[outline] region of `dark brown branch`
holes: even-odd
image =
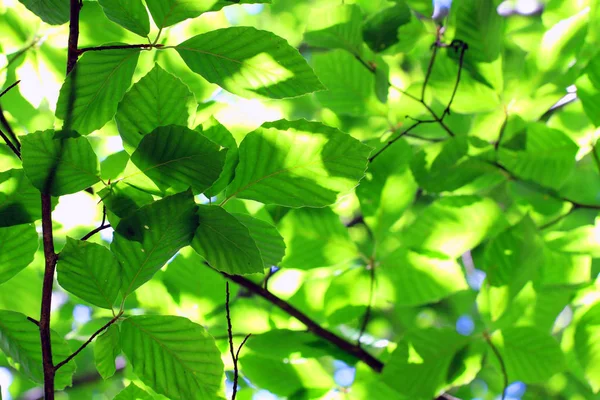
[[[1,130],[0,131],[0,135],[6,144],[20,160],[21,158],[21,154],[19,150],[16,147],[9,139],[5,133]]]
[[[20,80],[18,80],[12,84],[0,93],[0,99],[3,96],[10,90],[20,83]]]
[[[405,135],[407,134],[412,130],[423,123],[425,122],[423,121],[417,121],[412,125],[393,139],[389,140],[385,145],[372,156],[369,159],[370,164],[372,162],[384,151]]]
[[[85,241],[97,233],[103,230],[111,227],[110,223],[106,225],[101,225],[94,229],[89,232],[80,239],[81,241]]]
[[[334,333],[322,327],[301,311],[296,308],[292,305],[269,292],[257,284],[241,276],[231,275],[221,272],[226,278],[242,286],[251,292],[261,297],[306,325],[309,331],[334,345],[344,352],[355,357],[363,362],[377,372],[381,372],[383,368],[384,364],[359,346],[350,342]]]
[[[360,346],[362,337],[366,330],[371,315],[375,284],[375,267],[373,258],[371,257],[367,265],[370,275],[370,283],[368,303],[359,332],[357,340],[357,345]]]
[[[433,70],[433,68],[439,47],[439,34],[435,42],[432,46],[432,55],[430,59],[422,87],[421,93],[420,102],[424,103],[425,99],[426,89]]]
[[[11,56],[7,63],[0,71],[6,70],[7,69],[16,61],[30,49],[34,47],[43,37],[35,37],[30,44],[14,53]]]
[[[4,111],[0,104],[0,122],[5,129],[7,134],[11,138],[12,142],[19,152],[20,155],[20,150],[21,146],[19,141],[15,133],[10,125],[4,115]]]
[[[33,323],[37,326],[39,327],[39,321],[38,321],[31,317],[27,316],[27,320],[28,320]]]
[[[90,338],[85,342],[74,352],[64,360],[57,364],[54,369],[57,370],[77,356],[80,352],[84,349],[100,334],[107,329],[114,323],[115,323],[122,314],[122,312],[120,312],[104,325],[90,336]]]
[[[446,115],[450,115],[451,107],[457,92],[460,83],[463,66],[465,53],[468,48],[467,44],[459,40],[455,40],[451,43],[450,48],[454,49],[460,52],[459,57],[459,62],[457,76],[453,90],[449,101],[441,116],[440,121],[444,119]]]
[[[239,374],[238,364],[239,356],[241,350],[244,345],[251,334],[246,335],[244,339],[238,348],[236,353],[234,349],[232,327],[230,312],[230,299],[229,282],[226,282],[226,301],[225,305],[226,309],[226,314],[228,330],[228,336],[229,346],[234,368],[233,391],[232,396],[232,400],[235,400],[237,394]]]
[[[502,393],[501,400],[504,400],[506,395],[506,390],[509,384],[509,380],[508,375],[504,361],[499,351],[493,343],[488,333],[484,331],[484,338],[492,350],[496,357],[499,362],[501,370],[503,377],[503,388]]]
[[[91,51],[100,51],[120,49],[141,49],[148,50],[154,48],[161,48],[165,46],[161,44],[153,44],[147,43],[145,44],[141,44],[119,45],[111,45],[103,46],[87,47],[81,48],[77,50],[77,54],[80,55],[86,52]]]

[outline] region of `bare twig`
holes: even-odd
[[[439,36],[438,36],[435,43],[432,46],[432,55],[430,59],[422,87],[421,93],[420,102],[424,103],[425,99],[426,89],[433,70],[433,66],[436,58],[439,46]]]
[[[508,375],[504,361],[499,351],[493,343],[488,333],[484,332],[483,336],[495,355],[500,365],[501,370],[503,377],[503,389],[502,393],[501,400],[504,400],[506,395],[506,390],[509,384],[509,380]]]
[[[14,131],[8,122],[4,115],[4,111],[0,104],[0,122],[5,129],[12,142],[20,154],[20,150],[21,146],[19,141]]]
[[[154,48],[161,48],[165,46],[161,44],[153,44],[147,43],[145,44],[140,44],[118,45],[113,45],[99,46],[79,48],[77,51],[78,55],[80,55],[86,52],[93,51],[101,51],[121,49],[139,49],[148,50]]]
[[[457,92],[460,83],[463,66],[464,58],[465,53],[469,46],[464,42],[457,40],[453,40],[450,46],[450,48],[454,49],[460,52],[459,55],[459,62],[457,76],[453,90],[449,101],[440,118],[440,121],[444,119],[446,115],[450,115],[451,107]]]
[[[0,98],[6,94],[6,93],[17,85],[22,81],[18,80],[9,86],[4,90],[0,93]]]
[[[111,326],[112,324],[116,322],[123,312],[121,311],[108,322],[90,336],[90,338],[85,342],[74,352],[64,360],[59,363],[54,367],[55,371],[62,367],[62,366],[66,364],[74,358],[84,349],[100,334]]]
[[[5,133],[1,130],[0,131],[0,137],[4,140],[6,144],[13,152],[20,160],[21,158],[21,154],[19,150],[16,147],[9,139]]]
[[[389,140],[385,145],[372,156],[368,159],[370,163],[374,161],[380,154],[400,139],[418,126],[425,122],[421,121],[417,121],[412,125],[393,139]]]
[[[228,330],[228,336],[229,346],[234,368],[233,391],[232,396],[232,400],[235,400],[237,394],[239,374],[238,364],[239,356],[241,350],[244,345],[251,334],[247,334],[238,348],[236,352],[234,349],[232,327],[230,312],[230,299],[229,282],[226,282],[226,314]]]
[[[92,230],[82,237],[80,240],[83,241],[87,240],[94,235],[99,232],[103,230],[111,227],[111,225],[109,224],[105,224],[106,222],[106,206],[103,206],[103,215],[101,224],[96,228]]]

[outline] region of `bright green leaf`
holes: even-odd
[[[308,18],[307,25],[304,36],[304,40],[307,44],[318,47],[345,49],[353,54],[359,54],[362,47],[362,17],[360,9],[356,4],[345,5],[343,4],[325,8],[315,9]]]
[[[201,134],[213,142],[218,144],[222,147],[227,149],[224,165],[221,173],[217,181],[213,183],[211,187],[204,192],[205,196],[209,197],[214,196],[223,191],[232,180],[239,160],[238,147],[234,138],[228,130],[213,117],[211,119],[202,125],[202,129]]]
[[[121,353],[120,342],[120,335],[119,330],[116,325],[112,325],[94,341],[94,357],[96,368],[104,380],[108,379],[114,375],[116,371],[115,358]]]
[[[278,99],[299,96],[324,89],[322,85],[301,55],[283,39],[270,32],[258,30],[252,27],[230,27],[195,36],[178,45],[176,49],[191,70],[201,75],[211,83],[215,83],[235,94],[245,97],[261,96]]]
[[[125,1],[115,0],[98,0],[98,2],[102,7],[105,14],[110,20],[135,33],[143,37],[148,36],[150,29],[150,25],[147,11],[141,0],[129,0]]]
[[[367,164],[367,158],[371,149],[358,141],[334,128],[319,123],[302,120],[292,121],[281,120],[267,123],[245,137],[240,146],[239,152],[240,158],[235,178],[227,190],[228,197],[236,197],[254,200],[269,204],[276,204],[292,207],[321,207],[332,204],[336,201],[339,195],[352,189],[364,175]]]
[[[216,346],[213,338],[200,326],[183,317],[169,316],[133,316],[124,320],[121,326],[121,344],[123,351],[131,363],[134,371],[144,383],[151,387],[157,392],[175,400],[210,400],[219,398],[221,385],[224,377],[220,351]]]
[[[32,224],[25,224],[8,227],[4,227],[0,228],[0,284],[9,280],[33,261],[34,255],[38,247],[38,235],[35,228]]]
[[[69,19],[70,11],[69,2],[58,0],[19,0],[19,2],[26,6],[28,9],[39,17],[45,22],[51,25],[61,25],[70,20]]]
[[[403,25],[407,24],[411,19],[411,11],[403,0],[397,0],[395,5],[384,9],[369,17],[365,22],[363,28],[363,36],[366,44],[375,52],[381,52],[398,43],[398,29]]]
[[[34,187],[30,183],[22,169],[11,169],[0,173],[0,227],[4,227],[33,222],[41,218],[41,204],[39,191]]]
[[[600,389],[600,342],[597,340],[600,333],[600,303],[596,303],[585,312],[577,323],[575,332],[574,345],[575,353],[585,373],[585,377],[596,394]]]
[[[284,240],[275,227],[267,222],[246,214],[235,213],[231,214],[242,223],[249,231],[250,235],[259,249],[265,268],[269,268],[272,266],[277,266],[284,256],[286,247]]]
[[[456,12],[456,26],[455,39],[461,40],[469,45],[468,57],[476,61],[490,62],[496,59],[500,56],[502,49],[504,34],[504,18],[496,11],[497,5],[493,0],[461,0],[453,10]]]
[[[129,385],[115,396],[114,400],[151,400],[154,398],[145,391],[137,386],[133,383],[129,383]]]

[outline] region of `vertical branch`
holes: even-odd
[[[458,87],[460,83],[461,77],[464,61],[464,57],[465,53],[469,46],[464,42],[458,40],[454,40],[449,47],[460,52],[459,55],[459,62],[457,76],[453,90],[449,101],[447,106],[439,119],[444,120],[445,116],[450,114],[452,104],[456,95]]]
[[[231,319],[230,314],[230,299],[229,282],[226,282],[226,313],[228,329],[228,336],[230,352],[232,359],[234,368],[233,391],[232,396],[232,400],[235,400],[237,393],[239,374],[238,364],[239,356],[241,350],[244,345],[251,334],[246,335],[244,339],[236,351],[234,349],[232,327]]]
[[[499,351],[493,343],[488,333],[484,331],[484,337],[487,343],[490,347],[499,362],[503,377],[503,388],[501,398],[501,400],[505,400],[506,392],[508,385],[509,385],[508,380],[508,376],[505,364],[503,359]]]

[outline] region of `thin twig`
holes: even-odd
[[[89,339],[85,342],[74,352],[64,360],[59,363],[54,367],[55,371],[56,371],[64,365],[66,364],[74,358],[84,349],[100,334],[107,329],[114,323],[116,322],[123,312],[121,311],[116,315],[112,319],[91,335]]]
[[[359,332],[357,342],[358,346],[360,346],[362,337],[366,330],[366,328],[370,319],[372,309],[372,305],[374,296],[375,280],[375,269],[374,260],[372,256],[367,265],[370,275],[370,283],[368,303]]]
[[[31,317],[27,316],[27,320],[28,320],[33,323],[37,326],[39,327],[39,321],[38,321]]]
[[[384,151],[392,145],[399,140],[405,135],[418,126],[424,122],[422,121],[417,121],[412,125],[393,139],[389,140],[385,145],[372,156],[369,158],[369,162],[371,163]]]
[[[148,50],[154,48],[161,48],[165,46],[161,44],[151,44],[147,43],[145,44],[139,44],[119,45],[115,45],[99,46],[79,48],[78,51],[78,55],[82,54],[89,51],[101,51],[121,49],[139,49]]]
[[[230,351],[233,363],[234,369],[233,389],[232,400],[235,400],[237,392],[239,375],[238,362],[241,349],[251,334],[246,335],[246,336],[239,347],[238,346],[237,353],[234,349],[232,327],[230,312],[230,299],[229,282],[226,282],[226,301],[225,305],[226,309],[226,314],[228,330],[228,338]]]
[[[502,125],[500,129],[498,138],[497,140],[494,144],[494,149],[496,152],[498,151],[506,129],[508,122],[509,117],[507,109],[505,105],[504,109],[504,113],[505,117]]]
[[[6,94],[6,93],[17,85],[22,81],[20,80],[18,80],[9,86],[4,90],[0,93],[0,98]]]
[[[574,205],[573,206],[568,212],[561,215],[551,221],[548,222],[538,227],[539,230],[544,230],[551,227],[570,215],[575,211],[579,209],[579,207]]]
[[[4,140],[6,144],[13,152],[20,160],[21,158],[21,154],[19,150],[16,147],[9,139],[5,133],[1,130],[0,131],[0,137]]]
[[[506,392],[507,387],[508,389],[509,381],[508,375],[504,361],[499,351],[493,343],[488,333],[484,332],[483,336],[486,341],[492,350],[499,362],[503,377],[503,388],[502,393],[501,400],[505,400]]]
[[[5,117],[3,108],[2,108],[0,104],[0,122],[4,128],[5,128],[6,132],[11,139],[15,147],[19,150],[20,155],[20,151],[21,145],[14,131]]]
[[[422,87],[420,101],[424,103],[425,99],[426,89],[433,70],[433,68],[437,54],[439,46],[439,38],[440,37],[436,38],[436,42],[432,45],[432,55],[429,62],[427,70]]]
[[[96,228],[92,230],[85,235],[79,240],[84,241],[85,241],[97,233],[103,230],[111,227],[111,225],[109,224],[105,224],[106,222],[106,206],[103,206],[103,215],[101,224]]]
[[[451,107],[457,92],[460,83],[463,66],[464,58],[465,53],[469,46],[464,42],[458,40],[454,40],[449,47],[453,49],[457,49],[460,51],[459,58],[459,62],[457,76],[453,90],[449,101],[440,118],[442,122],[446,115],[450,115]]]

